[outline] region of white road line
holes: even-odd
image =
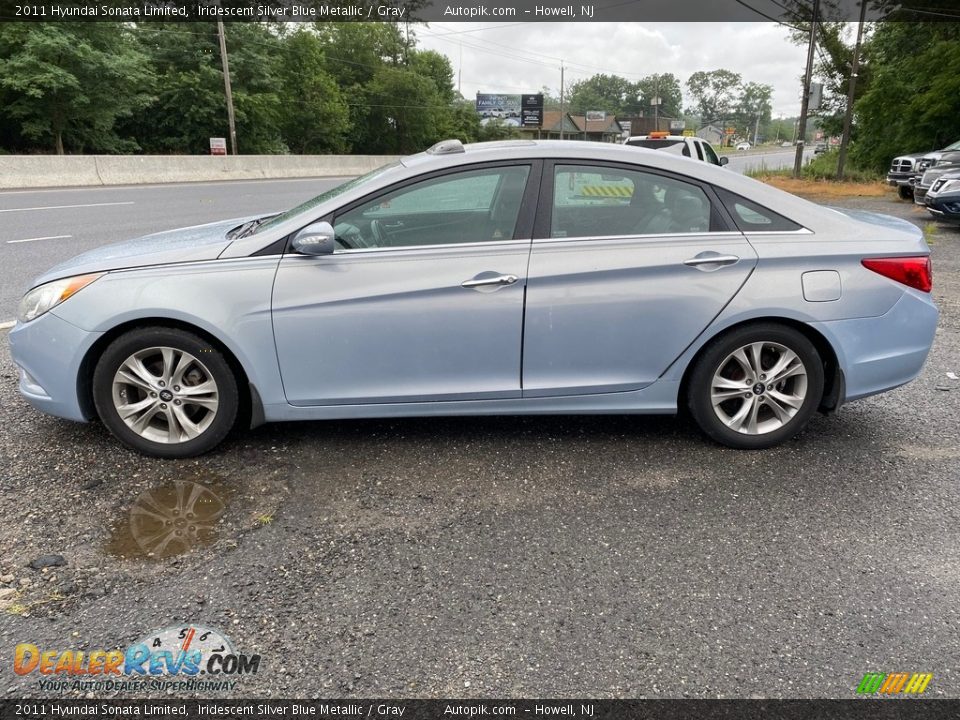
[[[61,235],[59,236],[53,236],[39,237],[15,240],[9,240],[5,242],[8,244],[13,244],[30,242],[43,240],[64,239],[74,237],[71,235]]]
[[[0,322],[0,330],[4,330],[12,328],[16,323],[16,321],[6,321],[4,322]]]
[[[135,201],[127,201],[123,202],[114,202],[86,204],[68,205],[46,206],[22,208],[0,209],[0,213],[4,213],[26,211],[36,211],[58,209],[94,207],[125,205],[133,205]]]

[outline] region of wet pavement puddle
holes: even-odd
[[[211,478],[202,483],[185,480],[178,480],[166,485],[146,490],[132,503],[128,513],[117,521],[105,548],[109,554],[122,559],[137,559],[160,560],[183,554],[196,547],[209,545],[217,538],[220,521],[223,517],[232,491],[220,478]]]

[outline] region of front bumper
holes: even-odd
[[[928,211],[939,220],[956,223],[960,223],[960,195],[954,194],[946,197],[930,197],[928,194],[924,199],[924,203]]]
[[[908,173],[888,173],[886,177],[886,181],[888,185],[896,187],[905,184],[910,184],[914,177],[915,173],[911,171]]]
[[[9,334],[10,353],[19,373],[19,392],[32,406],[51,415],[75,421],[85,421],[89,420],[81,405],[79,394],[78,377],[83,358],[102,333],[85,331],[58,317],[51,311],[28,323],[17,323]]]
[[[846,382],[845,402],[880,393],[910,382],[919,374],[928,355],[934,338],[939,313],[929,294],[908,289],[888,312],[882,316],[821,322],[811,324],[826,336],[837,354]]]

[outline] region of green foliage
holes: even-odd
[[[694,103],[692,111],[699,115],[704,123],[709,123],[728,118],[734,113],[742,79],[739,74],[723,69],[719,69],[711,71],[699,71],[692,74],[686,84]]]
[[[653,113],[653,98],[660,97],[659,114],[664,117],[679,118],[682,110],[682,93],[678,79],[671,73],[645,77],[634,83],[620,76],[599,74],[572,84],[569,89],[568,111],[573,114],[583,115],[588,111],[602,111],[618,116]],[[553,99],[545,95],[545,109],[558,109],[559,103],[553,108]]]
[[[960,23],[911,23],[881,22],[866,51],[872,79],[869,87],[855,106],[857,131],[852,149],[852,158],[861,167],[883,171],[895,155],[939,149],[960,139]]]
[[[152,77],[146,58],[126,28],[121,23],[0,23],[0,88],[5,116],[0,125],[14,129],[22,139],[63,155],[64,151],[121,152],[136,150],[136,142],[116,134],[116,121],[131,116],[149,103]]]
[[[286,39],[278,72],[280,83],[280,104],[283,109],[280,119],[280,132],[289,150],[297,154],[343,153],[350,147],[350,115],[349,108],[334,77],[328,71],[324,45],[316,34],[301,28]]]

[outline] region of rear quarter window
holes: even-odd
[[[788,218],[752,201],[721,188],[715,187],[715,191],[726,209],[732,217],[738,229],[742,232],[785,232],[800,230],[804,227]]]

